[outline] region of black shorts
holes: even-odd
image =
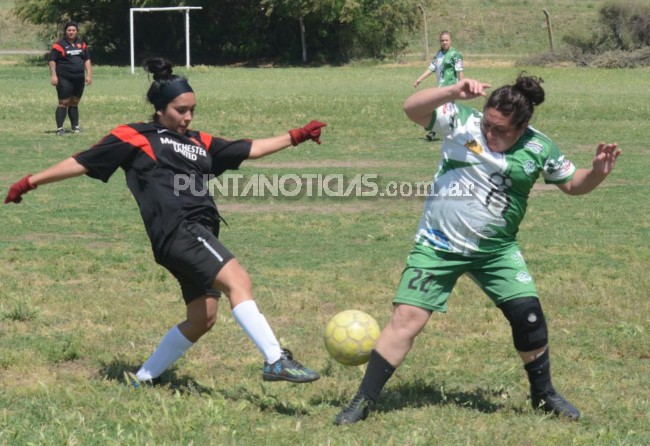
[[[85,77],[75,78],[70,78],[59,76],[58,79],[58,83],[56,87],[58,98],[60,100],[64,100],[73,97],[81,98],[83,94],[85,86]]]
[[[212,287],[214,281],[221,268],[235,256],[218,240],[218,226],[214,231],[199,223],[186,221],[180,224],[166,244],[166,252],[161,258],[157,258],[157,262],[171,272],[178,281],[181,287],[183,298],[186,304],[197,298],[206,295],[218,297],[222,294]]]

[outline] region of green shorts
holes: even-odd
[[[415,244],[407,259],[407,263],[402,275],[393,304],[408,304],[432,311],[447,312],[447,302],[451,292],[460,276],[465,273],[472,278],[497,306],[512,299],[523,297],[538,297],[535,285],[518,246],[516,243],[510,247],[486,257],[473,258],[442,252],[421,244]]]

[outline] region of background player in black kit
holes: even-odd
[[[51,84],[57,88],[58,104],[55,114],[57,128],[56,135],[65,135],[63,126],[66,116],[69,116],[72,133],[80,133],[78,104],[83,94],[85,86],[92,84],[92,69],[90,57],[86,43],[78,38],[78,23],[71,21],[64,24],[64,37],[53,44],[50,52],[48,65],[50,69],[51,79]]]
[[[186,306],[186,319],[169,330],[151,356],[131,379],[134,385],[153,382],[203,335],[211,329],[216,320],[218,301],[221,291],[228,297],[234,318],[264,356],[263,379],[269,381],[283,380],[301,383],[319,379],[319,374],[294,360],[290,351],[282,349],[264,316],[259,312],[253,297],[251,280],[246,270],[218,239],[220,217],[215,202],[209,194],[196,192],[207,190],[204,183],[212,175],[217,176],[229,169],[237,169],[244,160],[262,157],[309,140],[320,143],[321,128],[327,124],[316,121],[278,136],[263,139],[230,141],[189,129],[196,104],[195,94],[186,79],[172,74],[172,66],[167,60],[157,58],[145,61],[145,68],[153,74],[154,80],[147,93],[147,98],[155,107],[153,122],[118,126],[94,146],[34,175],[27,175],[11,187],[4,203],[20,203],[23,194],[41,185],[85,174],[105,182],[120,166],[125,172],[127,184],[138,204],[152,247],[156,261],[170,271],[179,281]]]

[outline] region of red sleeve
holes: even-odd
[[[218,176],[227,170],[231,170],[238,169],[240,165],[244,160],[248,159],[253,141],[247,139],[243,139],[231,141],[221,138],[207,135],[210,139],[210,144],[208,150],[213,159],[212,168],[212,173],[216,176]],[[201,134],[202,141],[204,141],[204,134]]]
[[[127,166],[133,154],[134,149],[139,148],[147,153],[146,144],[144,144],[140,138],[147,140],[131,127],[124,125],[116,128],[108,135],[103,138],[96,144],[87,150],[78,153],[73,156],[77,161],[88,170],[87,176],[106,182],[118,168]],[[140,148],[136,143],[144,146]],[[150,156],[154,157],[152,151]],[[133,132],[138,133],[135,136]]]
[[[63,47],[58,43],[60,42],[57,42],[53,44],[51,48],[49,57],[49,61],[56,61],[60,58],[66,57],[65,56],[65,51]]]

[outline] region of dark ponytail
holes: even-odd
[[[534,107],[544,102],[545,96],[544,89],[540,86],[544,79],[533,76],[526,76],[523,71],[517,78],[514,85],[505,85],[492,92],[485,105],[484,109],[493,108],[507,116],[511,116],[511,121],[515,126],[518,129],[530,121],[534,112]]]

